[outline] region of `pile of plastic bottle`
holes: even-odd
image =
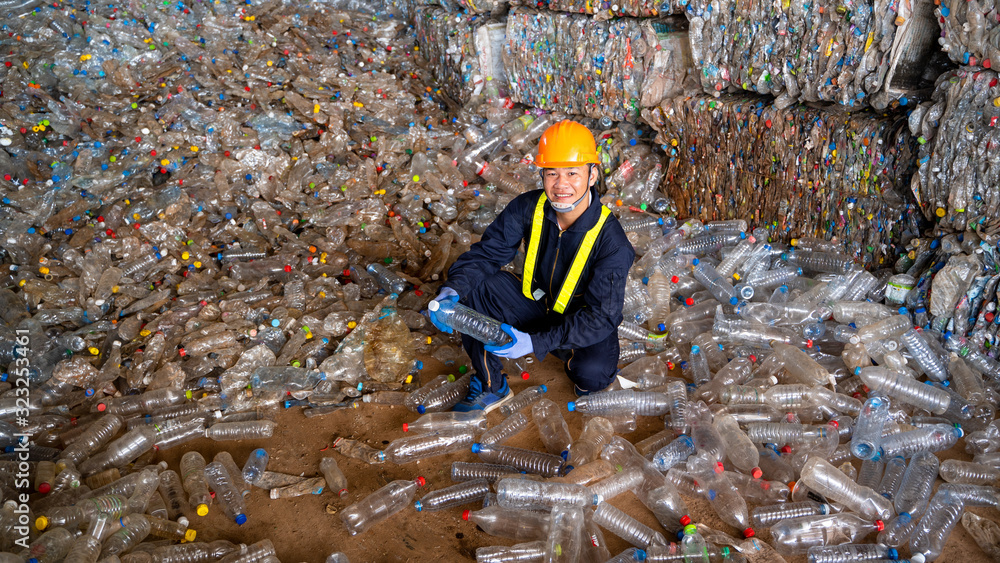
[[[512,97],[515,101],[536,107],[598,118],[637,121],[641,108],[654,106],[664,99],[680,93],[691,62],[686,21],[682,18],[651,20],[624,18],[603,21],[587,16],[519,8],[508,15],[504,54],[504,62]]]
[[[996,10],[993,5],[974,3],[951,3],[943,2],[936,5],[934,15],[938,18],[942,32],[939,41],[943,50],[952,61],[961,65],[977,66],[989,69],[994,61],[1000,58],[998,51],[1000,44],[997,40],[997,35],[1000,30],[997,25]]]
[[[1000,170],[990,156],[996,144],[994,131],[1000,118],[1000,90],[997,72],[973,67],[965,67],[940,75],[931,100],[916,107],[908,116],[911,131],[921,145],[918,157],[919,170],[913,181],[913,191],[925,216],[947,228],[959,231],[969,228],[991,233],[996,231],[1000,203],[995,188],[995,179]]]
[[[881,115],[870,111],[846,113],[798,105],[780,109],[767,98],[729,95],[717,99],[703,95],[672,98],[642,113],[657,133],[656,140],[666,150],[666,189],[683,216],[711,219],[744,219],[757,225],[770,218],[773,235],[787,242],[789,236],[835,237],[845,242],[846,251],[869,268],[885,267],[897,257],[894,245],[904,232],[920,233],[921,214],[910,194],[910,181],[914,171],[918,142],[908,132],[904,115]]]
[[[538,185],[531,157],[538,136],[561,115],[515,107],[487,85],[463,107],[451,107],[423,74],[412,32],[398,17],[343,12],[324,4],[198,2],[117,6],[0,2],[1,25],[13,47],[0,68],[0,100],[0,361],[8,376],[0,402],[0,441],[11,450],[0,466],[2,498],[19,499],[17,455],[27,433],[31,548],[12,545],[22,518],[13,499],[0,509],[0,541],[5,560],[98,561],[277,561],[273,543],[198,542],[194,520],[217,507],[237,526],[253,518],[244,499],[255,486],[275,499],[349,489],[337,456],[398,465],[464,451],[450,471],[455,484],[416,497],[422,478],[363,492],[339,515],[349,533],[360,534],[403,510],[455,510],[490,534],[521,543],[480,551],[480,561],[609,560],[602,529],[634,545],[614,560],[766,560],[810,552],[811,561],[894,558],[898,550],[933,561],[959,521],[988,549],[997,525],[963,509],[997,506],[1000,428],[994,419],[1000,363],[996,358],[997,241],[975,234],[902,238],[905,248],[893,266],[866,272],[842,244],[800,237],[792,247],[777,241],[795,230],[755,228],[743,220],[678,223],[661,186],[669,171],[640,126],[582,117],[599,141],[605,196],[641,256],[629,279],[618,387],[562,406],[533,384],[500,408],[501,419],[447,412],[467,394],[470,375],[424,375],[417,357],[460,363],[457,340],[442,337],[422,314],[449,265],[515,196]],[[159,452],[205,438],[220,441],[265,440],[275,433],[274,410],[302,406],[306,416],[396,404],[419,414],[384,450],[343,437],[309,478],[268,471],[269,454],[257,449],[241,464],[224,451],[210,461],[192,449],[173,467],[155,461]],[[704,497],[737,537],[692,522],[684,497]],[[632,491],[663,529],[650,528],[605,501]],[[639,417],[661,417],[664,430],[630,443]],[[538,432],[544,452],[504,444],[519,432]],[[974,461],[938,460],[935,453],[964,446]],[[494,329],[495,320],[473,317],[458,330]],[[566,417],[586,416],[583,434],[570,436]]]
[[[895,102],[904,105],[919,89],[940,32],[932,22],[934,5],[930,4],[909,4],[887,0],[868,0],[846,3],[815,2],[778,8],[766,3],[724,3],[696,0],[687,4],[694,63],[699,68],[702,86],[708,94],[742,90],[774,95],[778,106],[785,107],[799,101],[828,101],[851,107],[873,106],[882,110]]]

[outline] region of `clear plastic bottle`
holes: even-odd
[[[501,329],[501,323],[495,319],[486,316],[463,305],[446,300],[444,301],[431,301],[428,305],[428,309],[434,313],[440,321],[457,331],[470,336],[488,345],[503,346],[511,341],[510,337]]]
[[[894,513],[892,503],[869,488],[859,486],[838,469],[825,460],[817,457],[810,457],[801,470],[800,482],[819,493],[836,502],[840,502],[847,508],[856,512],[869,521],[881,520],[885,521],[892,517]]]
[[[940,477],[949,483],[995,486],[1000,483],[1000,468],[984,464],[950,459],[940,463]]]
[[[653,461],[659,471],[666,472],[671,468],[681,463],[686,462],[689,457],[695,454],[696,450],[694,443],[690,437],[686,435],[682,435],[677,438],[656,452],[653,457]]]
[[[863,460],[871,460],[879,455],[879,448],[882,438],[883,428],[887,419],[890,406],[889,399],[882,397],[871,397],[864,404],[860,413],[857,418],[851,440],[851,451],[854,456]]]
[[[60,458],[76,465],[105,445],[120,431],[124,424],[123,418],[116,414],[106,414],[95,421],[80,435],[61,452]]]
[[[885,529],[877,535],[877,540],[878,544],[896,548],[903,546],[908,542],[918,526],[918,519],[912,517],[906,512],[895,517],[887,523]]]
[[[214,424],[206,429],[205,434],[206,437],[216,441],[221,441],[252,440],[272,437],[276,422],[268,420],[258,420],[256,421],[245,421],[222,423]]]
[[[594,493],[599,499],[601,503],[610,500],[627,491],[635,491],[639,486],[643,484],[643,473],[639,467],[632,466],[617,472],[607,477],[589,485],[590,492]]]
[[[548,389],[546,385],[539,385],[526,388],[519,392],[509,401],[500,407],[501,414],[508,417],[526,407],[541,399]]]
[[[340,497],[344,497],[348,492],[348,482],[345,475],[340,469],[335,459],[331,457],[324,457],[321,461],[319,467],[329,490],[335,492]]]
[[[456,461],[452,463],[451,474],[452,481],[459,482],[478,480],[485,480],[490,483],[494,483],[504,477],[519,472],[517,468],[510,466],[494,464],[461,462]]]
[[[402,294],[408,285],[405,279],[390,270],[383,265],[378,263],[372,263],[367,266],[367,270],[376,280],[381,288],[388,293]]]
[[[98,559],[101,553],[102,547],[102,538],[108,529],[109,523],[109,516],[105,514],[97,514],[90,522],[85,533],[75,539],[69,547],[68,553],[63,561],[71,563],[95,563]]]
[[[428,493],[420,500],[415,502],[416,511],[434,511],[462,505],[481,500],[490,492],[489,482],[485,478],[467,481]]]
[[[900,556],[895,548],[877,544],[844,544],[839,545],[815,546],[808,549],[808,563],[852,563],[856,561],[883,560],[897,560]]]
[[[377,523],[390,517],[403,509],[412,501],[417,489],[425,484],[424,477],[418,477],[414,480],[397,480],[389,483],[358,502],[342,510],[340,515],[345,527],[352,536],[364,532]]]
[[[156,436],[156,430],[149,426],[141,426],[135,428],[109,444],[103,451],[81,462],[78,466],[81,474],[88,475],[98,472],[109,467],[120,467],[137,459],[140,455],[154,447]]]
[[[471,430],[478,434],[486,430],[486,418],[484,412],[438,412],[425,414],[413,422],[403,424],[404,432],[426,433],[445,432],[456,430]]]
[[[466,396],[467,396],[472,375],[467,373],[455,380],[447,383],[431,391],[424,397],[423,401],[417,408],[418,413],[423,414],[430,412],[440,412],[449,410]]]
[[[693,267],[693,276],[700,283],[721,303],[726,304],[735,305],[739,302],[740,298],[732,284],[727,280],[708,262],[700,261]]]
[[[239,525],[243,525],[247,520],[245,503],[242,495],[235,485],[228,471],[222,463],[214,461],[205,466],[204,473],[206,481],[215,494],[215,499],[220,505],[227,516]]]
[[[882,367],[857,368],[856,373],[872,391],[883,393],[902,402],[913,405],[936,414],[941,414],[947,411],[951,398],[948,393],[931,385],[921,383],[901,373]]]
[[[546,552],[545,542],[540,540],[522,543],[512,546],[496,546],[480,547],[476,549],[476,563],[540,563],[544,560]]]
[[[386,459],[394,463],[403,464],[434,456],[455,452],[469,448],[475,440],[475,435],[474,431],[458,429],[434,434],[418,435],[402,437],[392,441],[384,450]]]
[[[429,394],[445,384],[456,380],[453,374],[443,374],[436,377],[431,381],[410,393],[407,397],[403,404],[411,411],[417,412],[419,407]]]
[[[921,555],[924,561],[935,561],[941,554],[947,540],[964,513],[964,504],[961,499],[945,491],[936,493],[930,502],[924,515],[920,520],[919,524],[910,541],[910,550],[913,555]]]
[[[189,520],[183,515],[191,510],[179,475],[174,471],[169,469],[162,472],[159,477],[159,485],[158,489],[163,500],[166,506],[168,519],[177,521],[186,525]]]
[[[929,426],[884,437],[880,447],[881,457],[888,458],[898,456],[909,457],[920,451],[936,452],[948,449],[955,445],[964,434],[959,426],[946,424],[936,424]]]
[[[935,381],[943,381],[949,377],[947,366],[942,358],[940,358],[926,341],[921,333],[914,329],[910,329],[900,336],[900,341],[905,345],[911,356],[929,378]]]
[[[905,458],[901,456],[895,456],[885,460],[885,470],[879,484],[873,489],[888,500],[893,500],[902,482],[903,476],[905,474],[907,462]]]
[[[551,400],[544,398],[532,405],[532,417],[543,443],[550,454],[563,456],[567,460],[570,445],[572,441],[568,425],[559,411],[558,406]]]
[[[772,543],[782,555],[797,555],[806,553],[811,547],[833,545],[856,542],[873,532],[882,530],[885,526],[881,520],[873,522],[857,514],[846,512],[845,513],[802,517],[781,521],[771,527]]]
[[[384,451],[378,450],[356,440],[342,437],[336,437],[333,443],[334,450],[347,457],[358,459],[369,464],[376,464],[383,463],[386,458]]]
[[[593,515],[594,522],[635,546],[640,548],[652,545],[667,545],[667,541],[663,534],[638,521],[621,510],[608,503],[604,502],[599,505]]]
[[[759,478],[762,474],[759,464],[759,455],[757,448],[740,427],[734,416],[727,414],[714,416],[713,423],[721,436],[725,446],[726,456],[733,465],[740,470],[751,475],[755,478]]]
[[[257,448],[251,452],[242,469],[242,474],[245,481],[251,485],[256,483],[266,469],[269,461],[269,453],[263,448]]]
[[[499,481],[496,485],[497,499],[500,506],[507,508],[523,508],[541,505],[547,506],[566,505],[585,507],[597,505],[600,501],[599,497],[591,492],[587,487],[570,483],[540,482],[527,479],[506,478]]]
[[[188,501],[189,505],[195,508],[198,515],[203,516],[207,515],[212,496],[209,490],[204,471],[207,464],[204,458],[199,452],[189,451],[182,456],[179,473],[181,477],[184,489],[189,494]]]
[[[106,558],[118,555],[133,548],[145,539],[150,534],[150,525],[145,515],[141,514],[128,514],[120,520],[121,528],[108,537],[104,542],[100,558]]]
[[[533,422],[522,412],[518,412],[506,418],[499,424],[483,433],[480,438],[480,443],[487,444],[501,444],[510,438],[516,435],[528,427]]]
[[[937,478],[940,462],[934,454],[927,452],[919,452],[911,460],[902,479],[900,486],[894,498],[894,505],[897,513],[908,513],[915,516],[922,514],[931,497],[933,486]]]
[[[700,453],[687,460],[687,470],[697,481],[702,493],[709,501],[718,516],[725,522],[743,531],[744,537],[750,537],[754,535],[754,531],[750,526],[750,520],[745,499],[739,493],[730,480],[724,474],[721,462],[715,461],[711,456]]]
[[[533,473],[548,477],[557,475],[562,471],[564,461],[561,457],[546,453],[530,450],[494,444],[486,444],[476,443],[471,446],[472,452],[478,454],[483,461],[489,463],[512,466],[529,473]]]
[[[549,536],[550,518],[550,513],[537,511],[506,508],[498,504],[489,506],[477,511],[464,511],[462,516],[464,520],[473,522],[489,535],[507,538],[517,541],[537,541],[544,540]]]
[[[809,501],[792,502],[761,506],[757,507],[750,512],[753,523],[756,528],[768,528],[782,521],[797,518],[811,516],[820,516],[829,514],[833,511],[829,505],[809,500]]]
[[[629,389],[600,392],[578,398],[575,402],[568,403],[567,407],[570,412],[577,411],[584,414],[601,416],[628,412],[634,408],[637,414],[644,416],[659,416],[669,412],[670,406],[669,399],[666,394],[651,391],[643,392],[637,392]]]

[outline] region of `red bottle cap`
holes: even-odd
[[[876,527],[876,529],[880,532],[884,530],[885,526],[884,522],[881,520],[876,520],[874,523]]]
[[[680,522],[682,526],[686,526],[691,523],[691,519],[689,515],[685,515],[680,518]]]
[[[107,405],[104,403],[99,403],[97,406],[98,413],[99,412],[103,412],[107,409]]]
[[[745,538],[749,538],[755,536],[755,533],[753,529],[749,528],[748,528],[743,531],[743,534]]]
[[[464,510],[462,514],[462,519],[466,521],[468,521],[469,520],[470,510]]]
[[[757,479],[761,478],[762,474],[762,470],[758,467],[754,467],[751,472],[752,477],[756,479]]]
[[[44,482],[40,484],[38,488],[38,492],[45,494],[49,493],[51,489],[51,484],[46,482]]]
[[[425,485],[426,484],[426,480],[422,476],[418,476],[415,481],[416,481],[419,487],[421,487]]]
[[[408,432],[408,423],[403,423],[402,427],[404,432]]]
[[[530,375],[527,371],[522,371],[521,376],[522,380],[528,380],[530,376]]]
[[[715,469],[715,472],[721,474],[724,470],[724,466],[722,462],[717,462]]]

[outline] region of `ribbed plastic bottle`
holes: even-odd
[[[471,374],[466,373],[453,382],[449,382],[431,391],[424,397],[423,401],[417,408],[418,413],[423,414],[430,412],[437,412],[446,411],[450,409],[467,395],[471,379]]]
[[[808,563],[852,563],[858,561],[898,560],[899,556],[898,551],[894,548],[877,544],[844,544],[840,545],[816,546],[808,549]]]
[[[894,500],[901,483],[906,470],[907,463],[905,458],[901,456],[895,456],[885,460],[885,468],[882,478],[878,484],[874,489],[877,493],[890,500]]]
[[[590,415],[609,415],[627,412],[634,408],[637,414],[643,416],[660,416],[667,413],[670,409],[670,402],[666,394],[652,391],[642,392],[637,392],[630,389],[622,389],[596,393],[579,398],[574,402],[568,403],[568,410]]]
[[[640,548],[652,545],[667,545],[667,541],[663,534],[647,526],[621,510],[608,503],[600,503],[593,515],[594,522],[635,546]]]
[[[756,447],[739,425],[735,417],[729,414],[716,415],[713,422],[722,437],[725,447],[726,455],[730,462],[740,470],[757,478],[761,477],[762,472],[759,466],[759,454]]]
[[[905,345],[911,356],[929,378],[935,381],[943,381],[948,379],[948,370],[945,361],[937,355],[924,338],[921,333],[914,329],[910,329],[900,336],[900,341]]]
[[[856,373],[871,390],[884,394],[903,402],[936,414],[942,414],[948,410],[951,398],[948,393],[931,385],[921,383],[906,375],[886,368],[877,367],[856,368]]]
[[[439,321],[459,332],[467,335],[488,345],[501,346],[511,343],[511,338],[501,328],[501,322],[460,304],[448,300],[443,301],[431,301],[428,305],[428,309],[434,312]]]
[[[147,426],[141,426],[131,430],[112,442],[102,451],[80,463],[78,467],[82,475],[91,475],[109,467],[119,467],[131,462],[155,446],[156,432],[154,428]]]
[[[937,493],[931,500],[910,541],[910,549],[914,559],[919,555],[926,561],[934,561],[940,556],[949,537],[964,513],[964,504],[961,499],[945,491]]]
[[[215,494],[215,498],[227,516],[239,525],[244,524],[247,520],[245,503],[242,495],[233,483],[233,479],[222,463],[214,461],[205,466],[204,473],[207,482]]]
[[[954,446],[963,434],[960,426],[945,424],[935,424],[930,426],[920,428],[913,430],[885,436],[880,446],[881,456],[886,458],[897,456],[910,457],[918,452],[925,451],[934,452],[946,450]]]
[[[590,491],[597,496],[600,502],[604,502],[612,499],[628,491],[637,491],[638,487],[642,485],[644,477],[642,471],[639,467],[633,466],[617,472],[588,486]]]
[[[188,503],[194,508],[199,516],[205,516],[208,512],[212,497],[205,477],[204,470],[207,464],[203,456],[195,451],[189,451],[183,455],[180,464],[180,473],[184,489],[188,494]]]
[[[358,502],[342,510],[340,517],[351,536],[364,532],[377,523],[390,517],[403,509],[412,501],[417,489],[425,484],[424,477],[418,477],[414,480],[397,480],[389,483]]]
[[[880,444],[882,440],[883,428],[888,417],[890,403],[888,399],[883,397],[871,397],[864,404],[860,413],[857,418],[851,440],[851,451],[854,456],[863,460],[870,460],[878,456]]]
[[[500,412],[505,416],[510,416],[524,408],[531,405],[542,398],[543,394],[547,392],[547,386],[543,385],[539,385],[526,388],[519,392],[509,401],[500,407]]]
[[[695,279],[705,287],[720,303],[732,305],[736,305],[739,301],[740,297],[731,283],[722,276],[710,263],[703,261],[699,261],[694,267],[692,272]]]
[[[857,514],[846,512],[844,513],[794,518],[776,523],[771,528],[772,543],[782,555],[795,555],[804,554],[811,548],[817,546],[825,546],[856,542],[873,532],[880,531],[884,528],[884,523],[880,520],[873,522]]]
[[[363,461],[369,464],[379,464],[384,462],[386,458],[384,451],[375,449],[357,440],[341,437],[336,437],[333,443],[335,450],[345,456]]]
[[[869,488],[859,486],[842,472],[827,461],[817,457],[810,457],[801,470],[800,482],[819,493],[836,502],[840,502],[847,508],[856,512],[869,521],[881,520],[885,521],[892,517],[894,513],[892,505],[889,501]]]
[[[133,548],[145,539],[150,534],[150,525],[144,514],[128,514],[120,520],[121,528],[105,539],[101,553],[99,558],[106,558],[118,555]]]
[[[483,433],[480,438],[480,443],[487,444],[501,444],[510,438],[518,434],[532,424],[527,415],[522,412],[518,412],[506,418],[499,424]]]
[[[525,479],[507,478],[499,481],[496,485],[497,499],[500,506],[507,508],[522,508],[540,505],[548,506],[567,505],[586,507],[597,505],[600,497],[592,493],[586,486],[567,483],[547,482],[541,482]]]
[[[385,448],[385,458],[394,463],[401,464],[408,463],[429,457],[451,453],[469,448],[475,440],[475,432],[468,430],[453,430],[453,431],[434,434],[407,436],[394,440]]]
[[[746,502],[723,472],[723,465],[705,453],[700,453],[687,460],[687,470],[696,480],[703,496],[708,499],[718,516],[725,522],[743,531],[744,537],[750,537],[754,535],[754,531],[750,526],[750,520]]]
[[[108,442],[120,431],[124,424],[123,418],[116,414],[106,414],[90,424],[88,428],[63,450],[59,458],[77,465]]]
[[[507,538],[517,541],[539,541],[548,538],[550,521],[550,513],[537,511],[506,508],[498,504],[489,506],[477,511],[463,511],[462,519],[473,522],[489,535]]]
[[[544,561],[546,550],[545,542],[540,540],[522,543],[512,546],[494,546],[480,547],[476,549],[476,563],[527,563]]]
[[[272,437],[274,429],[277,425],[274,421],[266,420],[256,420],[252,421],[226,422],[214,424],[206,429],[205,434],[206,437],[216,441],[221,441],[254,440]]]
[[[451,472],[451,477],[452,481],[459,482],[478,480],[485,480],[491,484],[506,476],[521,472],[516,468],[510,466],[494,464],[461,462],[456,461],[452,463]]]
[[[801,501],[759,506],[751,510],[751,518],[756,528],[768,528],[782,521],[792,519],[810,516],[820,516],[829,514],[833,511],[829,505],[813,501]]]
[[[269,456],[267,451],[263,448],[257,448],[251,452],[242,469],[242,474],[245,481],[251,485],[256,483],[266,469],[269,461]]]
[[[682,435],[677,438],[656,452],[653,456],[653,462],[660,471],[665,473],[671,468],[687,461],[687,459],[696,453],[696,449],[694,443],[690,437],[686,435]]]
[[[542,441],[549,453],[567,458],[570,445],[572,441],[568,425],[555,403],[546,397],[532,405],[532,417]]]
[[[946,460],[940,463],[940,477],[949,483],[990,486],[996,486],[1000,481],[1000,468],[985,464],[955,460]]]
[[[564,463],[563,457],[541,452],[501,445],[476,443],[471,446],[472,452],[477,454],[484,462],[515,467],[519,470],[548,477],[557,476],[561,471]]]
[[[576,468],[595,460],[599,458],[601,450],[614,434],[614,430],[610,422],[602,417],[595,417],[587,421],[579,438],[571,444],[567,462]]]
[[[420,511],[434,511],[480,501],[490,492],[489,482],[485,478],[467,481],[428,493],[420,500],[415,502],[415,510]]]
[[[484,412],[438,412],[425,414],[413,422],[403,424],[403,432],[425,433],[444,432],[456,430],[471,430],[478,434],[484,432],[487,426],[486,418]]]
[[[376,280],[381,288],[388,293],[402,294],[408,285],[405,279],[390,270],[383,265],[378,263],[372,263],[367,266],[367,270]]]
[[[77,538],[70,544],[68,553],[63,561],[65,563],[93,563],[97,561],[102,551],[102,537],[105,535],[109,525],[109,516],[103,513],[95,516],[88,525],[87,532]]]
[[[908,513],[915,516],[922,514],[930,499],[940,466],[940,462],[935,454],[928,452],[918,452],[911,460],[904,474],[898,490],[894,498],[895,513]]]

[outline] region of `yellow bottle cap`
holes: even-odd
[[[38,530],[45,530],[48,526],[49,522],[48,518],[44,516],[41,516],[36,519],[35,525]]]
[[[209,510],[207,505],[205,504],[199,504],[197,507],[196,512],[198,516],[205,516],[208,514]]]
[[[196,535],[196,531],[197,530],[189,529],[185,531],[184,541],[189,542],[193,542],[195,539]]]

